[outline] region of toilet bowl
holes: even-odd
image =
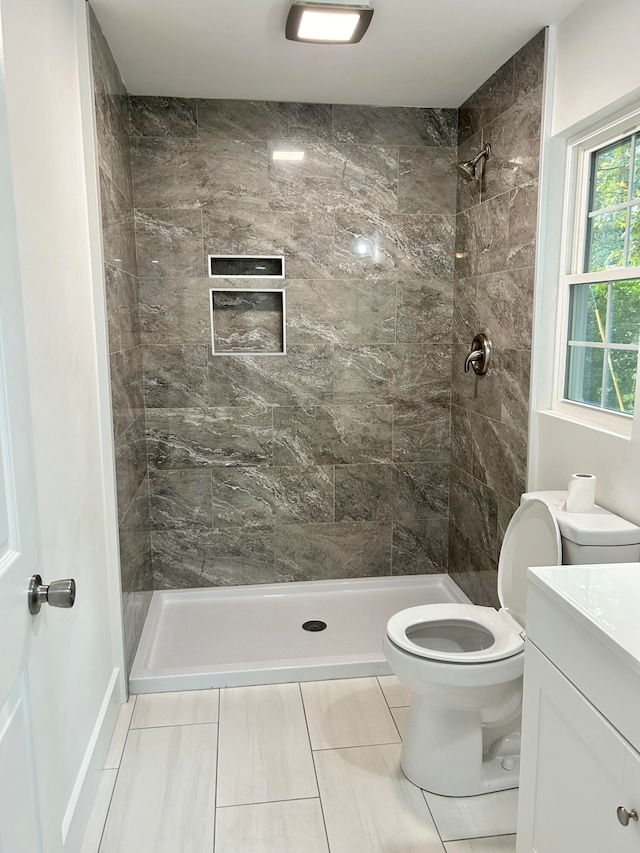
[[[506,755],[491,755],[490,748],[506,737],[518,737],[524,662],[522,629],[507,625],[508,615],[503,611],[471,605],[446,605],[441,608],[450,612],[433,619],[426,606],[407,609],[391,618],[383,644],[384,653],[397,678],[412,691],[412,703],[401,755],[401,766],[408,779],[423,789],[443,795],[464,796],[518,786],[519,751],[508,750]],[[409,620],[409,636],[425,631],[434,637],[439,631],[446,634],[446,650],[441,646],[432,657],[424,656],[433,652],[429,648],[418,654],[395,643],[391,637],[407,639],[407,634],[401,635],[397,617]],[[476,640],[497,635],[497,642],[472,650]],[[503,650],[506,656],[498,657],[495,646]],[[452,662],[451,657],[460,655],[460,662]],[[459,644],[459,653],[451,647]],[[451,640],[452,626],[456,640]]]
[[[596,562],[595,558],[580,560],[580,554],[598,558],[597,562],[614,562],[629,559],[629,549],[635,549],[640,560],[640,529],[599,507],[591,514],[573,514],[565,524],[563,508],[566,492],[525,494],[505,533],[498,566],[498,593],[501,609],[470,604],[437,604],[412,607],[395,614],[389,621],[382,646],[392,671],[412,693],[411,709],[401,752],[401,768],[410,781],[429,792],[450,796],[467,796],[518,787],[520,726],[525,639],[526,575],[529,566],[561,565],[563,546],[562,525],[571,535],[577,562]]]

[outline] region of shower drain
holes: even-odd
[[[327,623],[323,621],[319,620],[309,620],[302,624],[302,628],[307,631],[314,632],[325,630],[327,627]]]

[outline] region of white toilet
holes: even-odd
[[[563,510],[567,492],[534,492],[525,494],[506,531],[498,565],[498,595],[502,609],[468,604],[433,604],[401,610],[389,620],[383,646],[387,660],[399,680],[412,691],[412,706],[401,753],[401,766],[408,779],[426,791],[449,796],[467,796],[518,787],[527,567],[532,566],[640,561],[640,528],[597,506],[591,513],[568,513]]]

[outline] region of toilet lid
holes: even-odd
[[[529,499],[515,511],[507,528],[500,555],[498,569],[498,594],[501,605],[525,628],[526,597],[527,593],[527,568],[537,566],[554,566],[561,565],[562,559],[561,539],[558,525],[553,513],[546,503],[538,499]]]

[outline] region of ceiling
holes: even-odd
[[[371,26],[361,43],[354,45],[311,45],[284,40],[284,26],[291,0],[91,0],[129,91],[134,94],[218,98],[414,106],[458,107],[486,78],[545,25],[559,22],[583,0],[372,0],[375,10]]]

